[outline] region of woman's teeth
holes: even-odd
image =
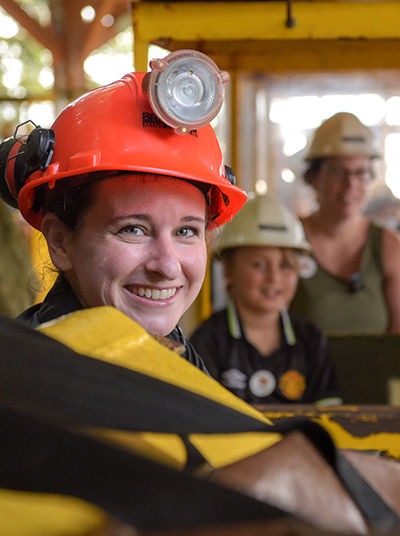
[[[165,289],[159,290],[161,289],[153,289],[141,287],[129,287],[130,291],[139,296],[154,300],[164,300],[169,298],[175,295],[177,288]]]

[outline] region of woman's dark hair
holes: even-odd
[[[69,177],[56,181],[53,188],[49,188],[46,184],[36,189],[33,209],[38,212],[41,211],[43,216],[48,213],[53,213],[68,227],[73,230],[75,229],[83,212],[90,206],[93,198],[93,191],[96,184],[101,180],[108,177],[117,175],[119,173],[114,171],[112,172],[96,172],[75,177]]]
[[[80,216],[90,205],[93,196],[94,180],[73,186],[67,181],[60,180],[56,182],[54,189],[47,189],[43,194],[41,206],[43,214],[53,213],[68,227],[73,230],[76,228]]]
[[[324,160],[323,158],[316,158],[309,160],[307,163],[308,165],[305,171],[303,176],[306,183],[312,185],[314,180],[314,179],[319,172],[321,168],[322,164]]]
[[[37,211],[42,210],[43,216],[48,213],[54,213],[62,223],[72,230],[75,230],[83,213],[89,208],[93,200],[95,186],[99,183],[100,180],[121,174],[146,175],[142,172],[113,171],[111,172],[96,172],[80,176],[73,179],[61,179],[55,182],[54,188],[50,189],[46,185],[36,191],[35,206]],[[188,180],[187,181],[200,189],[205,197],[208,209],[209,203],[208,192],[210,185]],[[73,180],[73,184],[71,186],[71,180]]]

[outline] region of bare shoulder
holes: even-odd
[[[388,271],[394,270],[400,273],[400,238],[398,234],[388,228],[384,228],[382,234],[382,258],[385,271],[390,270]]]
[[[387,228],[383,228],[382,235],[383,247],[391,247],[396,248],[394,249],[400,248],[400,238],[399,234]]]
[[[315,222],[315,217],[314,213],[307,216],[299,218],[301,222],[306,233],[307,234],[308,233],[312,234],[318,227]]]

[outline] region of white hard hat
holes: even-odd
[[[263,195],[249,198],[243,207],[232,220],[223,226],[215,249],[215,253],[220,253],[224,250],[245,246],[270,246],[290,248],[309,251],[310,246],[305,237],[303,227],[299,219],[277,199],[270,195]]]
[[[374,145],[372,131],[362,123],[355,115],[345,112],[339,112],[329,118],[318,127],[315,132],[312,141],[305,159],[310,160],[316,158],[348,156],[366,156],[370,158],[374,158],[380,156]]]

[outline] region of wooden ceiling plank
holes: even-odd
[[[25,12],[15,0],[0,0],[0,6],[36,39],[40,43],[51,51],[54,57],[60,57],[62,53],[60,42],[50,26],[42,26]]]
[[[102,24],[102,20],[105,15],[109,14],[113,15],[116,7],[121,3],[121,0],[101,0],[99,6],[96,10],[96,16],[93,22],[88,27],[85,37],[82,49],[82,61],[84,61],[91,52],[103,44],[117,33],[117,30],[104,27]]]

